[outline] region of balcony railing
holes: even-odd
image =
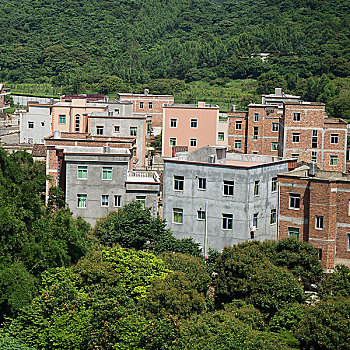
[[[137,181],[152,180],[156,182],[159,182],[160,180],[157,172],[153,171],[128,171],[128,178],[130,178]]]

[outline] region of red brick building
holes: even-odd
[[[327,270],[332,270],[336,264],[344,264],[350,266],[350,176],[341,172],[316,170],[304,165],[290,172],[278,175],[279,189],[279,210],[278,221],[279,225],[278,234],[279,239],[290,237],[294,237],[302,241],[308,242],[319,250],[319,255],[323,268]]]
[[[252,153],[297,158],[299,162],[314,163],[322,170],[337,171],[346,171],[347,122],[338,118],[328,118],[325,112],[325,105],[321,103],[293,101],[294,102],[284,101],[282,105],[264,104],[249,104],[247,112],[233,111],[228,113],[229,124],[228,129],[228,143],[231,150],[242,153]]]
[[[139,115],[145,115],[147,122],[152,128],[152,133],[155,135],[159,135],[162,129],[163,115],[163,106],[166,104],[174,104],[174,97],[171,95],[156,95],[148,94],[146,89],[144,94],[120,93],[118,94],[118,98],[120,102],[129,101],[133,103],[133,110],[134,114]]]

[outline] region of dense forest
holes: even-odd
[[[228,80],[252,78],[260,80],[259,94],[271,92],[272,85],[283,87],[285,91],[300,93],[304,99],[332,102],[329,113],[347,118],[350,107],[349,97],[350,53],[350,2],[342,0],[256,0],[224,1],[196,0],[129,0],[117,1],[95,0],[86,1],[80,0],[0,0],[2,11],[0,25],[1,34],[0,81],[25,83],[49,83],[72,92],[94,91],[107,93],[139,89],[157,79],[153,91],[175,92],[182,84],[162,84],[161,79],[176,79],[187,82],[204,80],[221,84]],[[270,53],[265,63],[253,55],[262,52]]]
[[[212,251],[205,261],[197,244],[191,239],[176,239],[159,217],[154,217],[136,201],[99,220],[93,229],[83,219],[73,219],[69,208],[64,208],[60,191],[53,187],[47,205],[42,197],[46,182],[45,170],[41,163],[34,163],[29,153],[19,152],[10,155],[0,149],[0,237],[1,241],[0,262],[0,348],[6,350],[79,349],[162,350],[224,350],[349,349],[348,332],[350,325],[350,268],[339,266],[333,274],[323,275],[317,252],[312,246],[294,239],[260,242],[247,242],[225,248],[222,253]],[[303,288],[317,288],[317,299],[306,297]]]

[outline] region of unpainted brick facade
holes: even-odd
[[[144,115],[147,117],[152,117],[152,122],[151,124],[153,128],[159,131],[162,127],[163,117],[163,104],[174,104],[174,97],[171,95],[162,95],[140,94],[135,94],[123,93],[118,95],[119,101],[123,102],[128,101],[133,102],[133,113],[140,115]]]
[[[228,119],[228,144],[229,150],[233,150],[238,153],[247,153],[247,146],[246,142],[247,138],[247,127],[248,113],[245,111],[231,111],[227,113]]]
[[[350,196],[350,177],[339,172],[332,172],[318,171],[314,177],[308,175],[308,167],[304,166],[305,170],[296,174],[292,172],[280,175],[278,177],[280,192],[279,207],[279,239],[286,238],[296,233],[295,229],[299,231],[298,239],[309,243],[319,250],[319,254],[323,268],[327,270],[333,269],[335,265],[341,263],[350,266],[350,214],[349,210]],[[292,199],[299,195],[300,200],[299,205]]]

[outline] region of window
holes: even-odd
[[[323,216],[316,216],[315,221],[315,228],[318,229],[323,229]]]
[[[65,124],[66,120],[66,116],[64,115],[59,115],[59,124]]]
[[[259,120],[259,113],[255,113],[254,116],[254,122],[258,122]]]
[[[250,238],[253,239],[255,238],[255,233],[253,229],[250,233]]]
[[[183,209],[177,208],[173,208],[173,223],[180,224],[184,223],[183,222]]]
[[[41,124],[42,128],[43,127],[45,126],[45,122],[42,121]]]
[[[196,147],[197,145],[197,139],[190,139],[190,147]]]
[[[136,196],[136,201],[141,203],[142,208],[145,209],[146,205],[146,196]]]
[[[317,163],[317,152],[316,151],[312,151],[311,154],[311,162]]]
[[[301,113],[299,112],[294,112],[293,115],[293,121],[297,121],[299,122],[301,118]]]
[[[153,108],[153,103],[151,102],[148,103],[148,108],[151,109]]]
[[[258,127],[254,127],[254,133],[253,138],[254,140],[258,140],[258,130],[259,128]]]
[[[235,130],[242,130],[242,121],[236,121],[235,124]]]
[[[85,194],[77,194],[77,207],[80,208],[86,208],[87,206],[87,195]]]
[[[137,136],[137,127],[130,127],[130,136],[135,136],[133,137]]]
[[[320,247],[318,250],[318,258],[321,262],[322,258],[322,250]]]
[[[109,195],[102,195],[101,198],[101,206],[104,207],[108,207],[109,205]]]
[[[241,149],[241,140],[235,140],[234,147],[236,149]]]
[[[121,132],[120,131],[120,126],[116,126],[115,124],[114,128],[114,132],[117,133]]]
[[[205,190],[206,190],[206,178],[198,178],[198,189]]]
[[[120,195],[114,195],[114,207],[121,207],[122,205],[122,196]]]
[[[177,126],[177,119],[170,119],[170,127],[172,128],[176,128]]]
[[[317,130],[313,130],[312,133],[312,148],[317,148],[318,146],[318,132]]]
[[[297,160],[298,163],[299,159],[299,154],[293,153],[292,155],[291,153],[291,158],[293,158]]]
[[[142,102],[139,103],[139,108],[142,109],[144,108],[144,103]]]
[[[300,208],[300,194],[289,194],[289,209],[295,209],[299,210]]]
[[[120,110],[118,109],[114,109],[114,112],[119,115],[120,114]]]
[[[205,211],[201,210],[198,210],[197,213],[197,220],[205,220]]]
[[[28,121],[28,127],[29,129],[33,129],[34,127],[34,122],[30,121]]]
[[[32,138],[28,138],[28,144],[33,144],[34,143],[34,139]]]
[[[331,134],[330,143],[333,144],[338,144],[339,140],[339,134]]]
[[[224,141],[224,132],[219,132],[218,135],[218,141]]]
[[[169,143],[170,147],[175,146],[176,146],[177,139],[175,138],[169,138]]]
[[[102,126],[96,126],[96,135],[103,135],[104,133],[104,127]]]
[[[87,166],[78,166],[77,173],[77,178],[80,179],[87,179],[87,170],[88,172]]]
[[[277,177],[273,177],[275,178],[272,178],[271,188],[271,192],[276,192],[277,190]]]
[[[198,123],[197,119],[191,119],[190,123],[190,127],[193,128],[197,128],[198,124]]]
[[[258,213],[255,213],[253,216],[253,220],[252,225],[254,228],[258,228]]]
[[[254,196],[259,196],[259,191],[260,181],[255,181],[254,186]]]
[[[233,219],[233,215],[231,214],[222,214],[222,229],[226,230],[230,230],[232,229]]]
[[[75,117],[75,132],[79,132],[80,130],[80,116],[77,114]]]
[[[174,183],[173,181],[174,186],[174,190],[179,191],[183,191],[184,189],[184,177],[182,176],[174,176]]]
[[[292,136],[292,142],[295,143],[299,143],[300,141],[300,133],[293,133]]]
[[[288,235],[290,238],[294,238],[298,240],[299,240],[299,228],[292,227],[288,227]]]
[[[273,132],[277,132],[279,129],[279,124],[277,123],[272,123],[272,130]]]
[[[112,180],[112,167],[103,167],[102,170],[102,180]]]
[[[271,142],[271,150],[273,151],[277,151],[278,149],[278,142]]]
[[[337,166],[338,164],[338,156],[336,155],[330,155],[330,165],[333,166]]]
[[[223,184],[223,195],[226,196],[233,196],[234,194],[234,181],[224,181]]]
[[[276,209],[271,209],[270,220],[270,224],[275,224],[276,222]]]

